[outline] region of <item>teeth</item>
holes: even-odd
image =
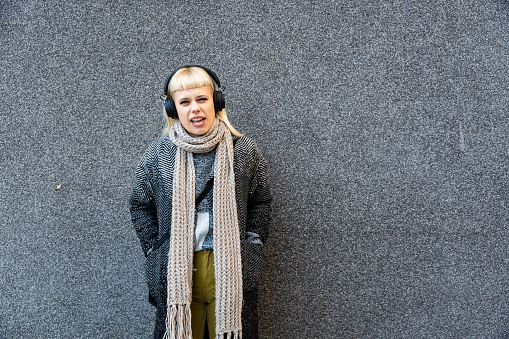
[[[203,118],[193,118],[195,119],[191,119],[191,121],[196,122],[203,120]]]

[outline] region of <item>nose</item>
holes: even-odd
[[[191,111],[191,112],[195,112],[199,111],[200,108],[197,102],[198,101],[193,100],[191,103],[190,107]]]

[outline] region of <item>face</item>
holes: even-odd
[[[172,96],[176,107],[179,119],[188,134],[194,137],[203,135],[208,132],[214,123],[215,113],[213,99],[213,92],[211,86],[204,86],[185,90],[175,91]]]

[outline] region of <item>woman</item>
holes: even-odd
[[[137,168],[136,179],[130,201],[132,221],[147,259],[146,270],[150,301],[157,307],[154,338],[224,338],[257,338],[257,293],[262,255],[261,248],[267,237],[270,214],[271,195],[266,174],[266,163],[253,141],[237,132],[229,122],[224,109],[224,99],[217,76],[211,70],[197,66],[185,66],[172,73],[166,82],[164,108],[167,116],[168,126],[161,137],[152,143],[145,152]]]

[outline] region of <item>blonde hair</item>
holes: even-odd
[[[213,92],[217,90],[216,84],[214,82],[207,72],[202,68],[193,66],[179,69],[172,77],[168,85],[168,91],[166,94],[166,99],[172,98],[173,93],[180,90],[184,90],[206,86],[210,86]],[[225,108],[216,113],[216,117],[225,123],[233,135],[240,137],[242,134],[237,131],[231,124],[228,119]],[[167,125],[162,134],[164,135],[168,134],[172,124],[176,119],[169,118],[165,111],[164,113],[167,123]]]

